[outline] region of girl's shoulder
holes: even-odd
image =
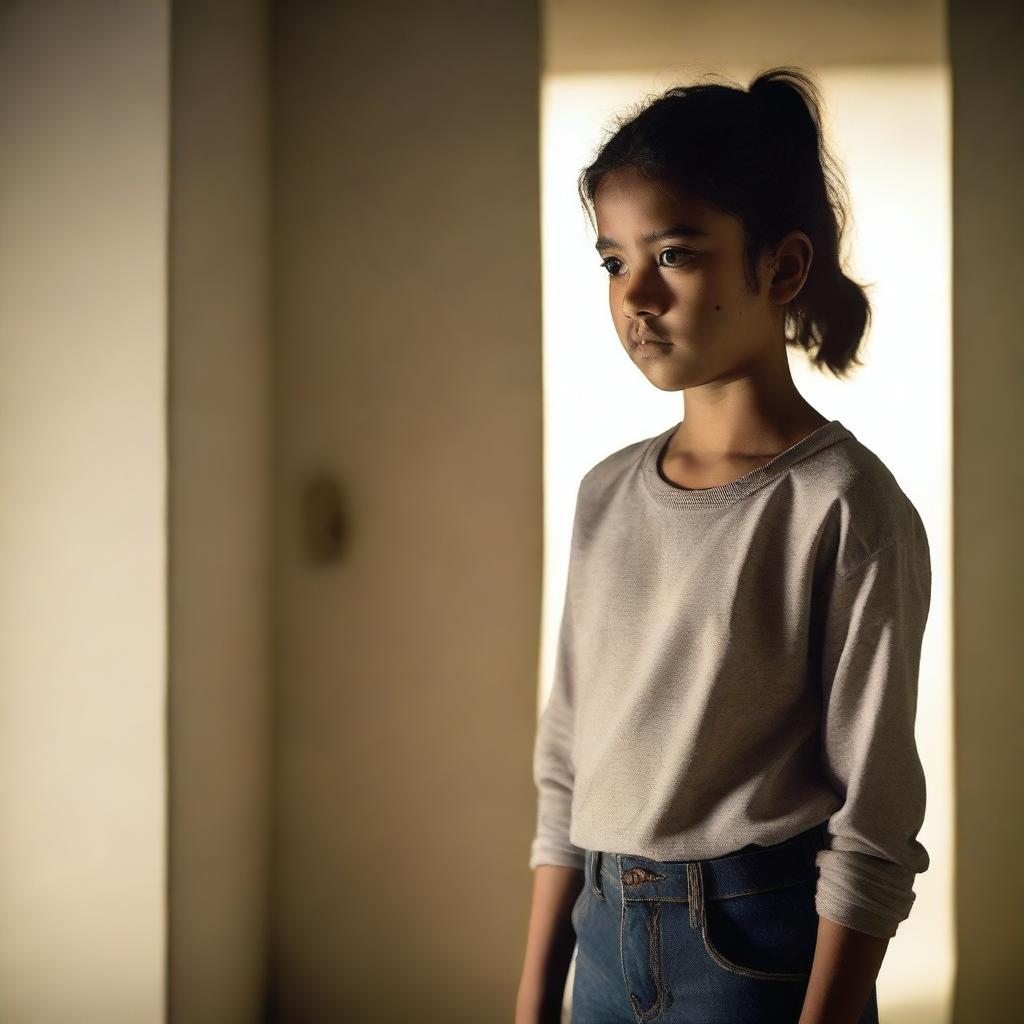
[[[583,474],[579,487],[579,497],[587,502],[600,504],[608,500],[611,492],[626,484],[631,474],[636,473],[647,447],[659,438],[665,436],[666,432],[661,434],[635,441],[617,449],[600,459]]]
[[[836,572],[845,575],[891,545],[901,543],[915,549],[919,557],[928,558],[927,534],[919,511],[886,462],[872,449],[851,433],[840,442],[832,446],[810,465],[794,467],[794,472],[814,475],[812,493],[817,497],[819,528],[833,539]]]

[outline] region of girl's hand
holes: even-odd
[[[564,985],[562,990],[550,989],[546,991],[538,991],[532,988],[525,978],[520,985],[515,1011],[514,1024],[561,1024]]]
[[[516,1005],[515,1024],[560,1024],[566,979],[576,942],[572,921],[572,911],[584,883],[584,872],[578,868],[541,864],[534,869],[534,881],[525,954]]]

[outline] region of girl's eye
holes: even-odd
[[[674,259],[678,259],[678,262],[671,262],[667,264],[661,264],[670,268],[676,268],[684,265],[694,258],[698,255],[694,252],[678,248],[667,248],[658,255],[663,256],[670,254],[674,254]],[[612,265],[617,265],[620,261],[614,257],[608,257],[598,265],[607,270],[610,277],[619,276]]]

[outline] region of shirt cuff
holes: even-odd
[[[816,853],[816,863],[820,870],[815,900],[818,914],[840,924],[879,938],[890,938],[895,935],[898,924],[908,917],[916,896],[912,889],[915,872],[894,863],[855,851],[824,849]]]

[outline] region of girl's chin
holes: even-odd
[[[693,374],[682,367],[668,365],[667,361],[658,362],[652,361],[638,363],[638,367],[650,383],[657,388],[665,392],[676,392],[692,386],[696,383]]]

